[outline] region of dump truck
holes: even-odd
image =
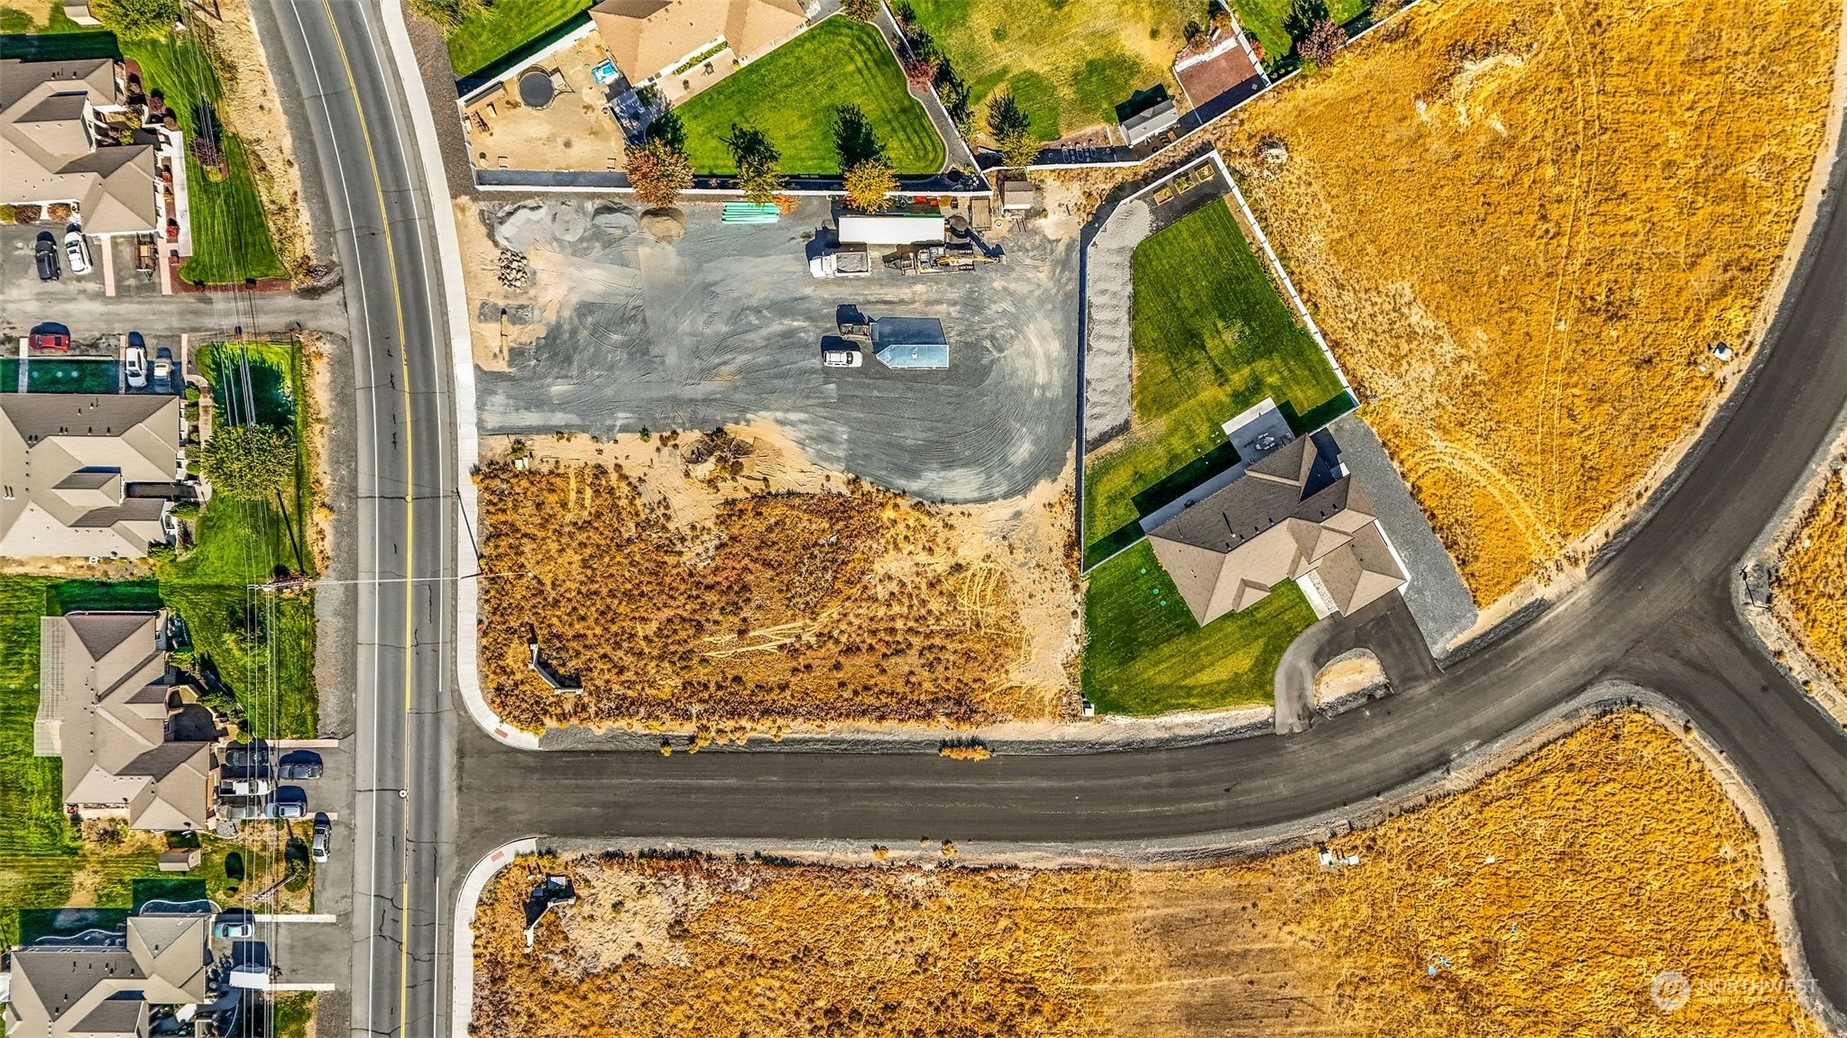
[[[810,274],[817,278],[860,277],[871,276],[872,270],[870,254],[864,247],[828,250],[810,261]]]

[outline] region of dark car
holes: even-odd
[[[61,262],[59,256],[59,248],[55,238],[50,232],[41,232],[37,237],[35,251],[38,275],[41,281],[55,281],[61,277]]]
[[[270,757],[270,749],[266,742],[258,740],[253,742],[231,744],[225,749],[222,760],[225,769],[244,772],[255,771],[266,772]]]
[[[300,781],[319,779],[323,773],[323,763],[319,755],[308,751],[293,751],[281,757],[277,772],[279,778],[284,781]]]

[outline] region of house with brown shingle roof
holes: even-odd
[[[1290,438],[1284,425],[1282,433],[1246,438],[1236,446],[1249,461],[1230,482],[1146,530],[1150,545],[1200,625],[1257,603],[1284,581],[1296,581],[1319,616],[1349,614],[1405,586],[1407,575],[1377,522],[1377,514],[1363,490],[1330,453],[1324,452],[1313,437]]]
[[[11,952],[10,991],[4,1016],[8,1038],[145,1038],[149,1031],[151,1005],[194,1006],[208,1002],[207,975],[213,960],[210,944],[210,913],[141,912],[126,919],[125,933],[109,939],[42,942],[17,948]]]
[[[0,557],[145,557],[149,544],[167,541],[163,523],[175,482],[184,478],[182,400],[175,395],[0,394]]]
[[[632,85],[639,87],[673,71],[675,67],[721,44],[740,61],[753,60],[800,32],[807,20],[801,0],[601,0],[589,12],[613,60]]]
[[[148,131],[130,129],[131,143],[118,144],[105,124],[104,113],[125,113],[114,60],[106,58],[32,63],[15,59],[0,60],[0,201],[18,204],[72,203],[85,233],[104,235],[149,232],[165,226],[158,176],[158,136]],[[139,124],[138,112],[129,121]]]
[[[216,723],[209,710],[198,704],[196,691],[171,669],[160,638],[165,616],[153,613],[97,612],[40,618],[40,702],[34,728],[34,754],[62,757],[64,805],[88,816],[124,816],[131,828],[154,831],[207,830],[216,818],[213,793],[218,779]]]

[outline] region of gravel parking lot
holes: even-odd
[[[1024,229],[997,240],[1007,260],[965,273],[905,277],[884,268],[865,278],[822,280],[808,274],[809,241],[830,217],[825,205],[811,201],[772,225],[725,225],[716,205],[688,206],[683,238],[619,202],[545,201],[486,207],[480,215],[499,245],[525,254],[533,267],[532,287],[477,301],[477,319],[497,325],[504,306],[509,327],[536,342],[507,350],[508,370],[478,372],[478,401],[483,434],[544,434],[564,429],[599,434],[703,428],[755,419],[774,421],[817,460],[926,499],[968,502],[1011,497],[1061,472],[1075,437],[1076,243]],[[950,344],[950,366],[943,370],[892,370],[868,356],[860,369],[822,368],[819,349],[840,304],[856,304],[865,315],[941,318]]]

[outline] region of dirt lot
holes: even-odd
[[[1072,576],[1066,568],[1071,506],[1066,480],[1047,481],[1027,496],[977,507],[929,506],[821,469],[771,427],[738,427],[723,433],[623,435],[608,443],[586,437],[491,443],[479,481],[485,537],[483,568],[503,575],[483,582],[481,662],[489,703],[508,722],[533,730],[565,724],[693,731],[709,739],[852,722],[968,725],[1072,716],[1076,703],[1065,668],[1077,645],[1078,614]],[[545,662],[582,685],[581,693],[557,693],[529,664],[533,637]],[[532,467],[521,472],[504,459],[520,453]]]
[[[808,273],[809,238],[831,217],[824,205],[810,200],[772,225],[725,225],[712,204],[645,215],[615,201],[457,205],[466,283],[474,324],[480,426],[484,434],[547,435],[559,430],[597,434],[773,422],[816,461],[930,501],[992,501],[1017,497],[1067,469],[1075,440],[1077,242],[1028,229],[999,238],[1007,262],[968,273],[906,278],[883,268],[867,278],[819,280]],[[856,304],[867,315],[941,318],[951,347],[946,370],[890,370],[869,357],[859,369],[822,368],[818,352],[841,304]],[[526,256],[532,270],[527,288],[507,289],[497,277],[502,245]]]
[[[1838,688],[1847,688],[1847,483],[1837,470],[1830,478],[1786,545],[1777,564],[1773,599],[1776,617],[1807,654],[1817,662]]]
[[[1331,71],[1301,79],[1247,108],[1222,143],[1349,375],[1364,393],[1366,411],[1483,603],[1579,563],[1660,476],[1746,361],[1759,333],[1760,303],[1789,238],[1824,130],[1841,8],[1836,1],[1768,0],[1745,10],[1689,4],[1477,2],[1424,4],[1355,45]],[[1271,166],[1256,155],[1266,138],[1286,143],[1287,163]],[[1708,351],[1721,342],[1737,348],[1738,358],[1723,364]]]
[[[1601,721],[1549,746],[1469,792],[1332,843],[1335,856],[1358,855],[1358,866],[1321,869],[1313,850],[1234,864],[1167,869],[1031,869],[961,865],[950,846],[873,848],[862,865],[747,863],[741,859],[527,858],[506,869],[484,894],[477,923],[474,1029],[533,1037],[618,1034],[1033,1036],[1379,1035],[1383,1036],[1818,1035],[1822,1032],[1785,996],[1726,1002],[1697,989],[1686,1007],[1664,1014],[1649,997],[1655,974],[1676,969],[1695,982],[1738,977],[1774,983],[1786,977],[1767,909],[1757,838],[1711,777],[1677,738],[1639,714]],[[570,873],[579,897],[539,921],[532,952],[525,951],[523,902],[545,872]]]

